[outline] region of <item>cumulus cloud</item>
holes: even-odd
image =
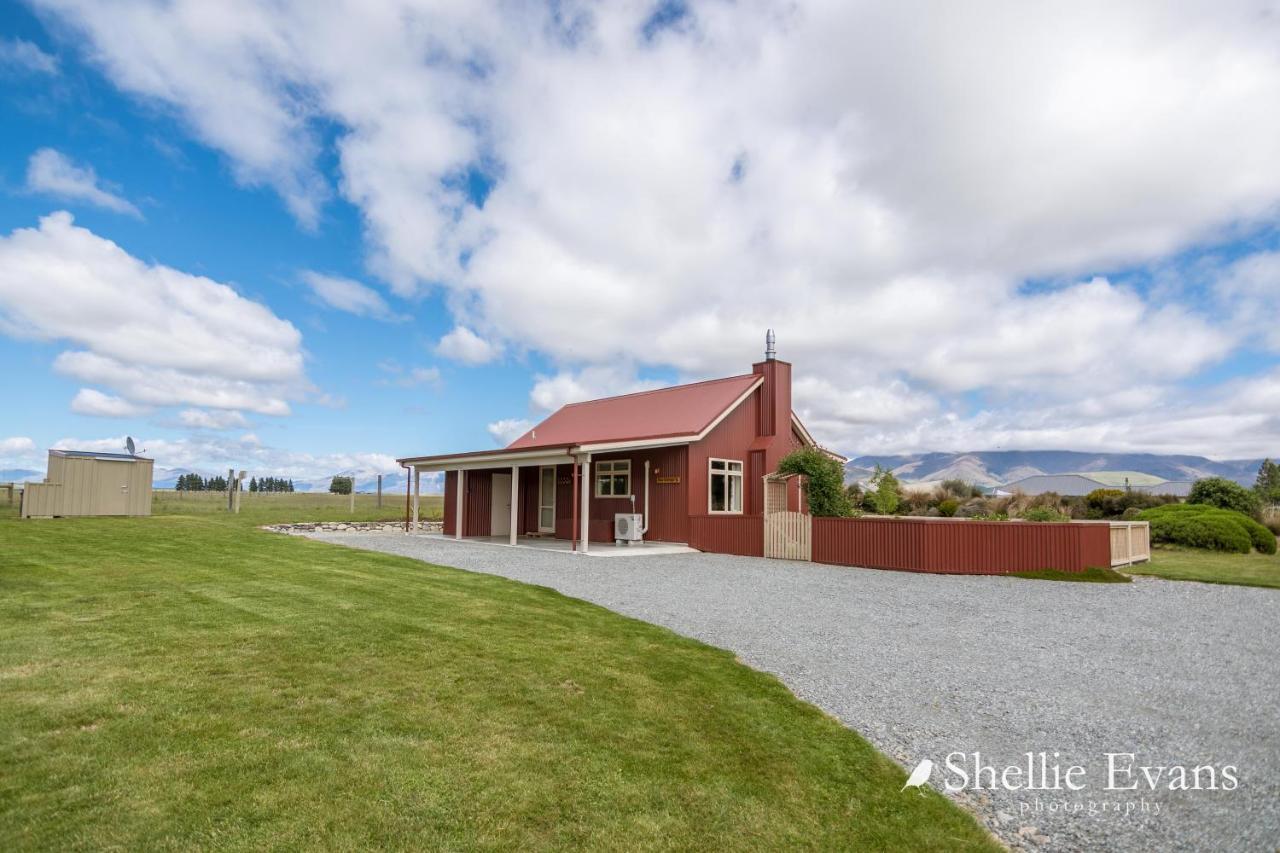
[[[533,422],[526,419],[513,418],[498,420],[487,425],[487,430],[500,446],[506,446],[532,428]]]
[[[316,297],[329,306],[351,314],[391,322],[403,322],[411,319],[406,315],[398,314],[392,310],[383,297],[371,288],[347,278],[332,276],[305,270],[300,276],[310,288]]]
[[[115,395],[139,406],[191,405],[205,408],[242,410],[271,415],[289,414],[289,400],[300,398],[309,388],[304,375],[300,332],[265,306],[245,298],[225,284],[134,258],[115,244],[75,225],[69,213],[58,212],[41,219],[39,227],[18,229],[0,239],[0,329],[16,336],[69,343],[73,347],[55,357],[54,369],[83,382],[108,389]]]
[[[29,453],[35,450],[36,446],[32,438],[21,436],[12,437],[0,438],[0,454],[7,457],[19,454]]]
[[[1257,253],[1243,257],[1222,270],[1215,286],[1216,294],[1230,313],[1236,329],[1249,335],[1271,351],[1280,353],[1280,252],[1272,251]]]
[[[562,371],[550,376],[539,374],[530,394],[530,402],[534,409],[549,413],[569,403],[631,393],[660,387],[669,383],[637,377],[634,366],[605,365],[588,367],[575,371]]]
[[[491,362],[501,355],[501,347],[482,338],[465,326],[457,326],[441,338],[435,349],[437,355],[470,365],[478,365]]]
[[[35,44],[19,38],[0,39],[0,69],[9,69],[26,73],[46,75],[54,75],[58,73],[58,63],[55,57],[45,52]]]
[[[124,418],[136,417],[147,414],[150,410],[146,406],[141,406],[119,397],[106,394],[91,388],[81,388],[72,400],[70,406],[71,410],[78,414],[101,417]]]
[[[26,179],[28,191],[46,194],[65,200],[80,201],[106,209],[140,218],[141,214],[137,207],[122,196],[104,186],[91,166],[78,166],[63,154],[51,148],[42,148],[35,152],[29,160]]]
[[[1280,201],[1280,113],[1256,105],[1280,102],[1280,19],[1262,2],[1038,4],[1034,15],[1011,15],[1000,3],[934,4],[927,15],[901,4],[774,2],[691,4],[678,26],[652,31],[650,3],[431,7],[395,0],[318,12],[307,4],[281,3],[220,20],[217,39],[206,38],[208,12],[195,0],[167,4],[40,0],[41,5],[89,38],[94,59],[121,89],[171,105],[204,141],[227,153],[243,181],[272,185],[303,223],[313,222],[330,189],[320,176],[321,126],[335,128],[336,190],[364,216],[371,270],[404,296],[443,285],[457,323],[436,352],[471,365],[493,361],[503,348],[542,353],[566,379],[538,379],[535,407],[576,396],[572,377],[615,363],[671,369],[692,378],[744,370],[766,325],[780,329],[782,349],[833,398],[817,416],[827,434],[853,434],[874,421],[909,444],[917,420],[949,411],[952,396],[980,394],[996,401],[1033,393],[1041,415],[1061,403],[1130,386],[1174,389],[1239,345],[1241,336],[1194,300],[1169,302],[1094,274],[1153,262],[1270,222]],[[488,180],[478,199],[470,176]]]

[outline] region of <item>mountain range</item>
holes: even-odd
[[[870,474],[877,464],[892,471],[903,482],[929,482],[947,479],[958,479],[980,486],[1001,485],[1038,474],[1086,473],[1092,471],[1135,471],[1174,481],[1185,481],[1214,476],[1224,477],[1248,486],[1252,486],[1262,459],[1212,460],[1202,456],[1141,453],[1094,453],[1054,450],[980,451],[960,453],[935,452],[905,455],[859,456],[846,465],[845,482],[861,480]]]

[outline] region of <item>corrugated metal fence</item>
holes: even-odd
[[[707,552],[759,557],[763,557],[764,519],[759,515],[695,515],[690,517],[689,546]]]
[[[1112,566],[1110,522],[1045,523],[914,518],[813,518],[812,560],[822,563],[936,573],[997,574],[1052,569],[1072,572],[1091,567]]]

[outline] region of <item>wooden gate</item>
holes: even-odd
[[[765,514],[764,523],[764,556],[769,558],[811,561],[812,547],[812,519],[810,515],[797,512],[782,511]]]

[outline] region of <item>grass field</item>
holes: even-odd
[[[1280,557],[1253,552],[1249,555],[1157,546],[1152,549],[1152,562],[1123,568],[1129,574],[1152,575],[1168,579],[1280,588]]]
[[[740,665],[730,654],[548,590],[403,559],[266,533],[253,526],[342,510],[292,499],[246,505],[240,517],[162,498],[153,518],[0,521],[0,849],[366,848],[531,849],[595,848],[666,849],[768,848],[957,850],[998,848],[974,821],[935,792],[900,791],[906,774],[854,733],[790,694],[776,679]],[[360,506],[360,517],[397,516]]]

